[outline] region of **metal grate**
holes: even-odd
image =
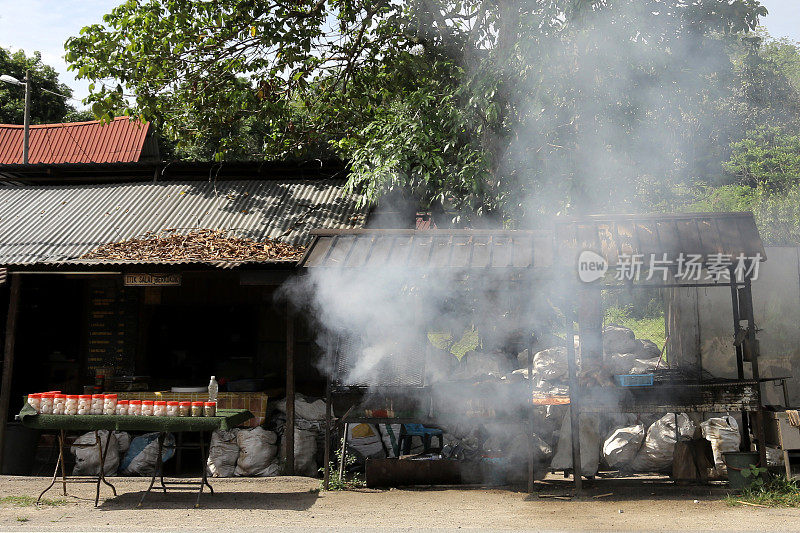
[[[360,337],[341,335],[337,344],[336,361],[332,385],[342,387],[420,387],[425,385],[426,349],[424,343],[414,343],[410,346],[398,347],[396,351],[390,351],[377,357],[366,352],[369,348]]]

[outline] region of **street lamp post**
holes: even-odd
[[[30,99],[31,95],[30,84],[30,71],[26,71],[24,83],[13,77],[8,75],[0,75],[0,81],[19,86],[25,85],[24,119],[23,153],[23,164],[29,164],[29,137],[30,115]]]

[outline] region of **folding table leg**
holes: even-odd
[[[201,467],[202,469],[201,480],[196,502],[195,507],[199,509],[200,503],[200,499],[203,492],[204,486],[208,486],[212,495],[214,493],[213,489],[207,479],[207,465],[208,457],[205,450],[204,433],[201,431],[199,435],[200,454],[202,463]],[[210,445],[209,447],[209,454],[210,452]]]
[[[62,473],[62,478],[64,495],[66,496],[66,482],[65,471],[63,461],[63,451],[64,431],[60,430],[58,437],[58,446],[59,452],[57,462],[54,471],[53,477],[49,486],[42,491],[37,499],[36,505],[38,505],[43,495],[55,485],[58,475],[60,469]]]
[[[59,460],[61,472],[62,479],[62,483],[63,495],[66,496],[67,494],[66,470],[65,463],[63,455],[63,451],[66,438],[65,437],[65,431],[60,429],[59,434],[58,444],[59,448]]]
[[[138,505],[140,508],[143,503],[146,496],[151,490],[155,482],[156,476],[161,476],[162,468],[162,456],[161,458],[163,444],[165,433],[160,432],[157,439],[158,444],[156,466],[151,477],[150,483],[147,489],[143,494]],[[162,479],[162,487],[166,494],[166,488],[163,482],[163,476]]]
[[[105,462],[107,455],[112,432],[108,431],[104,446],[98,431],[95,431],[96,441],[99,450],[100,466],[97,483],[95,506],[98,506],[99,502],[100,484],[103,483],[111,488],[114,496],[117,496],[116,490],[114,486],[106,480],[104,468]]]

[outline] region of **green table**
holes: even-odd
[[[139,506],[154,486],[156,477],[160,478],[161,488],[166,494],[168,488],[179,490],[199,485],[197,507],[205,484],[213,494],[213,489],[208,482],[206,473],[207,455],[204,444],[204,433],[219,429],[226,430],[237,426],[252,418],[253,414],[249,410],[227,409],[218,409],[215,417],[166,417],[144,416],[90,415],[48,415],[38,414],[27,402],[16,418],[27,428],[44,430],[55,430],[59,432],[59,456],[51,484],[40,494],[39,499],[57,482],[59,469],[61,473],[64,495],[66,495],[66,484],[70,482],[93,482],[97,484],[95,506],[99,504],[99,494],[101,482],[109,485],[116,497],[116,490],[104,477],[104,463],[111,431],[137,431],[158,433],[158,445],[157,464],[147,491],[143,494]],[[185,481],[164,482],[162,455],[164,438],[168,432],[176,433],[187,432],[196,432],[200,434],[200,447],[202,463],[202,477],[199,482]],[[63,453],[66,431],[95,431],[96,443],[84,446],[98,446],[100,467],[98,476],[67,476],[65,472]],[[104,445],[99,435],[99,430],[109,430]]]

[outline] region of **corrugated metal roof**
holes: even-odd
[[[392,265],[410,268],[447,268],[460,269],[491,268],[535,268],[552,266],[553,252],[552,233],[544,231],[476,230],[397,230],[363,229],[338,231],[320,230],[313,233],[317,236],[299,265],[307,267],[380,267]]]
[[[767,256],[751,212],[729,213],[699,213],[644,215],[596,215],[571,219],[560,219],[555,221],[556,243],[559,263],[566,265],[573,265],[581,251],[591,250],[603,256],[610,265],[617,265],[621,254],[642,254],[647,257],[654,253],[660,259],[665,253],[669,262],[677,261],[680,253],[701,255],[703,262],[709,262],[712,255],[721,254],[737,257],[742,253],[746,257],[755,257],[757,253],[765,260]]]
[[[357,206],[356,198],[343,193],[344,180],[317,180],[277,179],[210,182],[197,181],[63,186],[0,187],[0,265],[74,262],[79,257],[101,245],[168,229],[188,232],[193,229],[227,230],[237,235],[257,240],[276,239],[301,246],[308,243],[311,229],[320,227],[345,229],[364,227],[366,208]]]
[[[144,123],[124,117],[119,117],[105,124],[95,121],[59,124],[30,125],[29,140],[29,164],[98,163],[135,162],[140,160],[150,126],[150,122]],[[2,124],[0,128],[0,165],[23,164],[23,126]]]

